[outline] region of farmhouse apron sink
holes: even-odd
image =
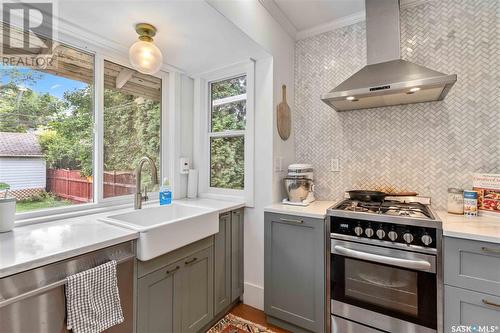
[[[212,209],[173,203],[172,205],[147,208],[108,216],[100,219],[104,222],[116,225],[137,231],[140,235],[137,244],[137,258],[142,261],[146,261],[184,246],[214,234],[218,232],[219,222],[219,215],[217,211]]]

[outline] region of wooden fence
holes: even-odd
[[[47,169],[47,191],[61,198],[69,200],[75,203],[83,203],[92,202],[93,192],[93,181],[92,177],[83,177],[78,170],[56,169]],[[131,194],[135,191],[135,175],[131,172],[127,172],[113,171],[111,172],[104,172],[104,198],[122,195]]]

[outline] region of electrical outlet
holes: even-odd
[[[331,161],[331,172],[338,172],[340,171],[340,167],[339,160],[338,158],[332,158]]]

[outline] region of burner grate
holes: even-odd
[[[427,206],[418,202],[401,202],[394,200],[388,200],[380,202],[367,202],[348,199],[342,202],[336,209],[337,209],[355,212],[361,212],[395,216],[410,217],[432,219],[432,216]]]

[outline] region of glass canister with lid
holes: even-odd
[[[455,188],[448,188],[448,194],[447,207],[448,213],[457,214],[464,214],[464,196],[463,198],[464,191],[463,189]]]

